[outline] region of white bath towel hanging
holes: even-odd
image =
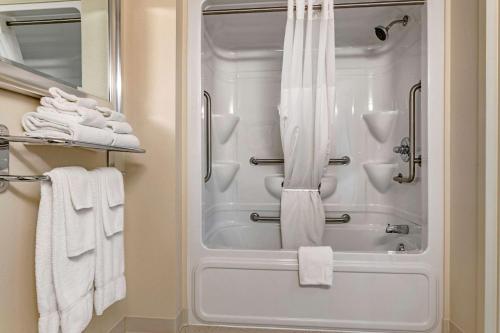
[[[56,168],[45,175],[50,176],[51,182],[42,182],[42,194],[38,217],[36,239],[36,282],[38,306],[40,315],[39,324],[39,332],[59,333],[59,325],[62,333],[82,332],[86,328],[92,317],[93,291],[93,285],[95,265],[95,231],[93,202],[90,198],[91,194],[90,179],[88,173],[82,168],[76,167]]]
[[[295,0],[296,11],[294,11],[294,0],[288,0],[288,16],[285,34],[281,89],[280,114],[281,136],[285,162],[284,169],[285,176],[281,201],[281,223],[282,247],[288,249],[296,249],[300,246],[321,245],[325,220],[324,210],[318,189],[321,179],[328,164],[331,134],[330,120],[335,104],[335,52],[333,0],[323,0],[321,14],[312,13],[313,0],[308,0],[307,19],[305,15],[305,0]]]
[[[123,218],[124,201],[123,178],[121,172],[114,168],[100,168],[91,172],[93,183],[94,191],[99,199],[96,205],[98,214],[96,220],[96,255],[95,288],[94,302],[96,314],[101,315],[108,306],[126,297],[126,282],[124,272],[124,251]]]

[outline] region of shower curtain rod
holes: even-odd
[[[426,0],[393,0],[391,1],[356,2],[350,3],[338,3],[334,5],[335,10],[336,9],[365,8],[376,7],[405,6],[406,5],[424,5],[426,2]],[[203,10],[203,15],[215,15],[234,14],[257,13],[282,12],[287,12],[287,5],[282,6],[264,7],[230,8],[232,9],[209,9]],[[321,5],[315,5],[312,7],[316,10],[321,9]]]

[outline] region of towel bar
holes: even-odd
[[[260,216],[260,214],[254,212],[250,214],[250,220],[254,222],[273,223],[279,223],[280,221],[280,217]],[[344,214],[340,216],[342,217],[331,218],[327,217],[325,220],[326,225],[327,224],[342,224],[349,223],[351,219],[350,215],[348,214]]]

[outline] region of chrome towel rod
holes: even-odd
[[[55,18],[53,19],[24,20],[14,21],[7,21],[6,24],[8,26],[21,26],[38,25],[59,24],[75,23],[79,23],[81,22],[81,18]]]
[[[280,221],[280,217],[260,216],[260,214],[254,212],[250,214],[250,220],[254,222],[273,223],[279,223]],[[342,217],[332,218],[328,217],[325,219],[325,223],[328,224],[342,224],[349,223],[351,219],[350,215],[348,214],[344,214],[340,216]]]
[[[10,175],[0,175],[0,181],[13,182],[32,182],[45,181],[49,181],[51,177],[43,175],[31,176]]]
[[[255,157],[251,157],[249,161],[251,165],[263,165],[278,164],[282,164],[284,163],[284,159],[260,159]],[[350,164],[351,159],[347,156],[342,156],[344,157],[331,159],[329,161],[329,165],[346,165]]]
[[[348,3],[336,3],[334,7],[336,9],[368,8],[375,7],[405,6],[414,5],[425,5],[426,0],[394,0],[390,1],[374,1],[370,2],[368,1]],[[236,8],[218,9],[209,9],[203,10],[203,15],[216,15],[235,14],[258,13],[281,12],[287,11],[287,5],[281,6],[259,7]],[[315,5],[313,8],[316,10],[320,9],[322,5]]]

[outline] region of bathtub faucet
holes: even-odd
[[[390,233],[405,234],[409,234],[409,226],[407,225],[394,225],[388,224],[386,228],[386,233]]]

